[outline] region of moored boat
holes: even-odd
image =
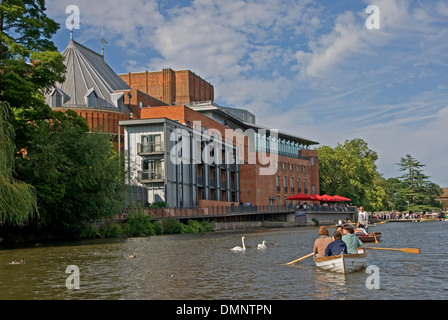
[[[365,250],[364,253],[354,254],[343,254],[335,256],[316,258],[318,257],[314,257],[315,265],[320,269],[327,271],[338,273],[344,273],[342,274],[350,273],[364,269],[367,258],[367,253]]]
[[[364,233],[360,232],[356,232],[356,235],[360,241],[361,240],[363,243],[368,242],[376,242],[375,239],[375,237],[377,241],[379,241],[382,235],[382,232]]]

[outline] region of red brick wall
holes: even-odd
[[[153,97],[170,105],[175,104],[187,104],[196,101],[214,101],[214,87],[210,84],[189,70],[179,70],[165,69],[161,71],[123,74],[119,75],[131,88],[139,90]]]
[[[260,175],[260,171],[262,167],[257,158],[257,164],[248,164],[240,165],[240,178],[241,200],[243,203],[250,202],[255,205],[269,205],[269,198],[279,198],[275,204],[285,204],[285,198],[290,196],[299,192],[297,186],[297,178],[300,178],[301,186],[301,192],[304,193],[304,181],[307,180],[307,194],[312,194],[312,186],[315,186],[315,193],[319,195],[319,183],[318,152],[315,150],[302,150],[300,155],[314,158],[314,166],[311,160],[301,159],[283,156],[277,156],[278,166],[278,172],[272,175]],[[226,127],[220,124],[204,115],[185,106],[166,106],[164,107],[143,108],[141,114],[141,118],[167,118],[172,120],[176,120],[180,123],[189,123],[192,127],[194,121],[201,121],[201,126],[210,129],[215,129],[220,132],[222,139],[226,139],[225,134]],[[244,153],[245,157],[244,162],[248,163],[249,159],[248,146],[248,138],[244,137]],[[283,177],[287,177],[287,183],[288,191],[284,192],[283,181]],[[280,191],[277,191],[276,176],[280,176]],[[294,191],[291,190],[290,178],[293,177]],[[274,155],[268,155],[270,160],[274,162]],[[275,166],[275,162],[268,165]],[[296,170],[299,164],[300,171]],[[283,162],[285,165],[285,170],[283,170]],[[290,169],[290,164],[292,164],[292,172]]]
[[[250,202],[257,205],[269,205],[269,198],[279,198],[274,204],[284,204],[286,198],[299,192],[297,186],[297,179],[300,178],[301,186],[301,192],[304,193],[304,181],[307,180],[308,194],[311,194],[313,185],[316,190],[316,194],[320,194],[319,185],[318,164],[316,158],[313,167],[310,160],[300,159],[283,156],[278,156],[278,168],[277,173],[270,175],[260,175],[260,169],[263,167],[259,164],[249,164],[240,166],[240,177],[241,200],[243,203]],[[303,150],[302,155],[317,157],[317,151],[313,150]],[[276,178],[278,175],[280,179],[280,191],[277,191],[277,187]],[[287,192],[284,191],[284,184],[283,179],[285,176],[287,180]],[[293,178],[294,191],[291,190],[290,178]],[[306,167],[306,173],[303,172],[303,167]],[[300,172],[296,171],[299,164]],[[285,170],[283,170],[283,162],[285,165]],[[290,164],[292,164],[292,172],[290,169]]]

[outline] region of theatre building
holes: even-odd
[[[189,70],[179,70],[165,69],[160,71],[117,74],[109,67],[103,56],[71,39],[67,47],[62,53],[67,68],[64,82],[55,84],[55,88],[46,94],[46,103],[56,111],[73,110],[86,119],[90,129],[111,134],[117,149],[124,151],[126,179],[130,191],[128,201],[142,206],[162,202],[169,208],[189,208],[238,205],[242,203],[263,206],[275,206],[287,204],[286,198],[296,193],[319,194],[319,170],[318,151],[311,149],[319,143],[293,132],[287,132],[256,123],[256,115],[246,109],[221,106],[214,102],[214,86]]]

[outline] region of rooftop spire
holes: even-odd
[[[104,57],[104,44],[108,44],[108,41],[104,39],[104,26],[102,26],[102,35],[100,40],[102,45],[101,54],[102,57]]]

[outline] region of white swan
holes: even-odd
[[[245,237],[244,236],[240,239],[242,239],[242,247],[238,246],[236,246],[230,250],[238,252],[242,251],[245,251],[246,249],[244,241]]]
[[[267,248],[266,243],[267,243],[264,239],[263,242],[260,244],[258,244],[257,249],[262,250]]]

